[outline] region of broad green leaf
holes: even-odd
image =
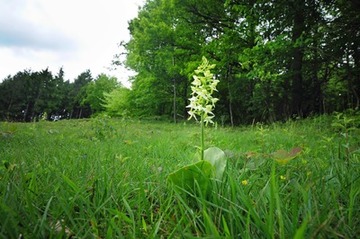
[[[183,167],[172,173],[168,177],[168,182],[172,183],[176,187],[174,188],[179,188],[187,191],[196,192],[196,184],[198,184],[203,195],[207,195],[209,188],[210,179],[213,174],[214,170],[212,164],[205,160],[201,161]]]
[[[220,149],[216,147],[210,147],[204,151],[204,160],[205,160],[212,164],[215,168],[215,173],[214,177],[217,179],[221,180],[226,167],[227,160],[226,158],[226,154]]]

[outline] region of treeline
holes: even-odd
[[[177,116],[187,117],[186,106],[188,102],[190,84],[193,72],[200,62],[203,55],[216,65],[214,72],[220,81],[216,97],[220,99],[216,106],[215,113],[218,121],[222,120],[232,124],[246,123],[254,121],[271,121],[333,112],[359,108],[360,80],[360,1],[353,0],[228,0],[148,0],[135,19],[128,24],[132,39],[124,45],[127,51],[126,65],[138,73],[132,80],[132,89],[128,96],[132,99],[132,108],[139,114]]]
[[[130,41],[120,43],[127,50],[125,63],[116,58],[113,63],[124,64],[138,74],[130,79],[132,85],[131,89],[124,88],[113,78],[103,75],[93,79],[89,70],[83,73],[72,82],[64,81],[62,68],[55,77],[47,69],[40,72],[24,71],[6,79],[0,85],[0,115],[1,119],[29,121],[45,116],[60,115],[69,118],[81,118],[104,112],[111,116],[162,116],[185,120],[188,116],[186,107],[189,103],[190,85],[194,71],[204,55],[216,67],[213,72],[220,81],[215,97],[219,98],[215,111],[215,121],[234,125],[259,121],[271,121],[284,120],[294,117],[302,117],[351,109],[358,110],[360,102],[360,2],[355,0],[193,0],[147,0],[144,7],[140,9],[137,17],[129,22],[131,37]]]
[[[13,76],[9,76],[0,83],[0,120],[17,121],[36,121],[42,119],[46,120],[78,118],[90,117],[91,115],[104,111],[104,94],[122,86],[118,83],[116,78],[101,74],[95,78],[92,77],[90,70],[83,72],[72,82],[64,80],[64,72],[62,67],[55,76],[47,69],[37,72],[26,70],[19,72]]]

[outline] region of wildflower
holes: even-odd
[[[189,115],[189,119],[193,118],[198,121],[197,115],[200,117],[200,122],[206,124],[211,123],[215,123],[211,120],[214,118],[213,110],[218,99],[213,97],[212,95],[214,91],[217,91],[216,87],[219,81],[219,80],[214,79],[214,75],[209,71],[215,67],[215,65],[210,65],[207,59],[204,56],[202,59],[202,64],[195,71],[196,75],[193,76],[194,79],[192,83],[191,90],[192,88],[191,98],[189,99],[190,103],[186,108],[190,108],[188,112],[190,116]]]
[[[282,175],[280,175],[280,179],[282,180],[286,180],[286,176]]]
[[[241,184],[244,186],[248,185],[249,181],[248,183],[248,180],[243,180],[242,179]]]

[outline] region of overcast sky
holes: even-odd
[[[128,30],[128,21],[136,17],[139,6],[143,6],[144,0],[0,0],[0,82],[9,75],[14,75],[18,72],[27,69],[38,71],[48,68],[55,75],[63,67],[66,80],[72,80],[87,69],[91,70],[93,78],[102,73],[117,77],[122,83],[127,80],[129,73],[125,69],[109,70],[114,55],[119,52],[118,43],[123,40],[127,42],[130,38]]]

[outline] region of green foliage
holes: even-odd
[[[167,180],[170,184],[170,186],[181,193],[194,194],[198,195],[201,197],[208,197],[212,188],[212,180],[216,179],[221,182],[226,167],[227,161],[225,153],[220,149],[216,147],[212,147],[204,150],[204,159],[197,162],[185,166],[169,174]]]
[[[70,118],[76,118],[89,117],[91,114],[91,110],[88,104],[84,105],[85,104],[81,104],[86,96],[86,85],[93,81],[93,79],[90,70],[87,70],[83,72],[75,79],[73,84],[69,87],[70,89],[70,95],[71,113]]]
[[[128,115],[131,111],[130,104],[130,96],[131,90],[127,88],[123,87],[117,87],[110,92],[108,93],[104,92],[104,98],[102,106],[105,107],[105,112],[111,116],[123,117],[128,116]]]
[[[89,104],[93,113],[97,113],[101,112],[105,110],[104,106],[102,104],[105,98],[105,94],[110,92],[115,89],[118,85],[117,79],[114,77],[110,77],[104,74],[101,74],[93,81],[86,85],[85,93],[85,97],[81,100],[81,105]]]
[[[138,115],[180,115],[185,119],[187,114],[185,108],[188,102],[188,91],[189,81],[192,77],[193,72],[197,66],[201,57],[194,53],[200,52],[195,42],[200,42],[201,37],[195,34],[196,29],[189,28],[187,23],[177,16],[178,10],[170,1],[148,1],[140,11],[137,18],[133,19],[129,24],[129,28],[132,38],[126,45],[128,53],[126,61],[126,65],[139,73],[134,78],[132,82],[132,90],[130,98],[133,103],[132,110]]]
[[[186,192],[189,194],[197,194],[202,197],[209,195],[210,185],[211,181],[210,180],[214,173],[214,167],[210,162],[202,160],[192,164],[183,167],[170,174],[169,175],[167,180],[175,190],[179,190],[181,192]],[[200,194],[197,193],[200,192]]]
[[[183,1],[176,0],[168,1],[147,1],[137,17],[130,22],[129,27],[132,38],[127,44],[127,65],[140,74],[134,79],[134,85],[146,84],[149,88],[145,91],[139,91],[133,95],[134,101],[142,99],[146,95],[159,94],[160,98],[152,97],[148,99],[155,105],[161,104],[163,108],[156,113],[169,115],[174,113],[171,109],[175,102],[182,102],[177,109],[184,112],[189,89],[189,80],[198,64],[197,60],[203,55],[217,64],[215,76],[222,80],[219,84],[217,97],[221,100],[214,113],[232,125],[242,123],[250,123],[255,121],[270,122],[297,117],[307,117],[311,115],[344,110],[348,108],[359,108],[359,52],[358,30],[352,31],[358,16],[355,12],[360,9],[358,4],[350,3],[322,1],[318,2],[308,1],[279,1],[275,2],[263,1],[212,1],[202,2],[189,0]],[[171,99],[172,89],[177,85],[174,102],[163,98]],[[344,28],[347,34],[341,33]]]
[[[89,117],[91,113],[89,109],[88,105],[80,105],[86,96],[85,87],[92,79],[91,74],[89,70],[84,72],[77,77],[73,83],[64,80],[64,72],[61,67],[59,71],[55,76],[47,69],[37,72],[33,72],[26,70],[19,72],[15,75],[6,79],[0,83],[0,91],[1,95],[0,104],[0,119],[12,121],[36,121],[42,118],[46,115],[48,121],[54,114],[63,118],[74,118]]]
[[[96,141],[97,140],[101,140],[113,138],[117,136],[117,131],[114,126],[110,121],[110,118],[105,116],[99,116],[92,119],[91,119],[94,136],[92,139]]]
[[[162,115],[169,110],[166,106],[169,106],[169,102],[171,102],[171,98],[168,94],[165,89],[166,85],[163,85],[158,82],[156,78],[151,76],[144,78],[140,81],[134,81],[129,98],[129,102],[131,106],[130,114],[137,116],[147,116]],[[158,91],[153,91],[152,89],[155,84]]]
[[[359,140],[358,136],[357,135],[359,132],[360,118],[358,113],[353,115],[348,115],[341,113],[336,113],[334,116],[333,122],[331,123],[331,127],[338,131],[339,135],[343,138],[339,142],[339,155],[343,155],[345,159],[348,163],[351,157],[351,154],[357,151],[357,146],[353,145],[352,141],[355,140]]]

